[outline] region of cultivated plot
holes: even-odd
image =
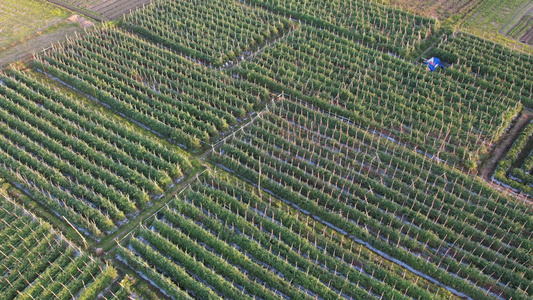
[[[95,238],[100,238],[126,219],[127,215],[135,212],[146,205],[150,198],[161,194],[172,184],[174,179],[181,177],[191,167],[187,159],[157,142],[123,126],[80,102],[60,94],[51,88],[20,72],[12,70],[10,76],[0,74],[0,114],[3,121],[0,125],[0,173],[2,177],[18,186],[57,215],[65,218],[81,230]]]
[[[533,62],[533,57],[529,54],[513,50],[506,46],[460,31],[441,40],[438,45],[429,52],[429,55],[433,55],[438,56],[448,63],[454,65],[451,69],[457,78],[470,78],[473,76],[480,87],[489,91],[494,91],[511,98],[519,101],[528,107],[533,107],[533,69],[529,67]],[[495,115],[494,111],[488,111],[491,115]]]
[[[509,37],[530,45],[533,44],[533,1],[529,0],[499,1],[501,0],[484,0],[479,3],[471,13],[471,17],[466,20],[463,25],[470,31],[478,35],[492,38],[505,44],[508,43],[504,37]]]
[[[92,31],[81,38],[65,44],[60,48],[48,51],[39,57],[39,64],[44,70],[81,91],[93,97],[116,112],[158,133],[183,147],[193,151],[200,149],[239,122],[254,110],[259,109],[270,96],[266,89],[230,76],[191,60],[174,52],[140,38],[136,35],[112,26]]]
[[[37,218],[5,196],[0,196],[0,248],[2,255],[0,259],[0,271],[3,275],[3,279],[0,283],[1,299],[40,299],[44,300],[55,299],[95,299],[99,293],[108,287],[117,275],[117,271],[112,267],[93,258],[68,241],[48,224]]]
[[[298,104],[292,98],[273,107],[216,152],[214,161],[226,169],[256,185],[259,193],[272,194],[328,227],[342,233],[350,239],[364,245],[390,259],[397,259],[418,272],[424,279],[429,277],[450,288],[450,292],[461,297],[466,295],[475,299],[502,297],[507,299],[532,297],[533,272],[531,255],[532,245],[533,213],[528,206],[519,203],[476,180],[379,135],[361,128],[327,111],[317,109],[307,104]],[[200,208],[209,211],[208,204],[204,202]],[[222,224],[233,226],[236,222],[228,221]],[[320,296],[327,297],[322,291],[315,290]],[[212,212],[213,216],[220,218],[222,214]],[[201,223],[203,219],[190,217]],[[189,201],[196,204],[196,197]]]
[[[293,32],[251,60],[243,63],[234,70],[235,74],[276,91],[294,95],[318,107],[332,111],[359,125],[371,128],[392,139],[437,159],[469,168],[474,169],[478,159],[500,135],[521,108],[519,98],[497,83],[489,82],[482,86],[477,83],[475,77],[467,73],[458,75],[457,68],[429,73],[427,67],[408,63],[391,55],[364,46],[345,38],[310,26],[302,25],[299,30]],[[520,90],[518,83],[515,88]]]
[[[319,221],[302,212],[287,206],[267,193],[262,193],[250,184],[231,178],[227,173],[216,171],[220,174],[204,175],[171,204],[160,211],[123,242],[117,252],[120,258],[135,270],[148,278],[167,294],[176,297],[189,294],[204,299],[211,297],[217,298],[246,299],[256,297],[263,299],[289,298],[293,299],[338,298],[370,299],[379,296],[401,299],[416,298],[453,298],[453,294],[422,279],[415,282],[416,275],[356,243],[324,227]]]
[[[147,8],[128,15],[125,20],[126,27],[149,39],[184,55],[216,67],[226,67],[245,58],[266,44],[281,36],[292,28],[295,24],[283,17],[273,14],[258,7],[253,7],[234,0],[203,1],[187,0],[178,2],[166,0],[155,2]]]

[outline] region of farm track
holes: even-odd
[[[152,216],[159,210],[173,200],[174,196],[179,192],[183,190],[191,183],[196,180],[198,175],[200,175],[203,171],[201,172],[197,172],[190,174],[186,180],[182,181],[168,193],[164,196],[163,201],[159,201],[154,203],[150,208],[144,210],[123,226],[110,235],[106,237],[106,239],[100,243],[96,244],[93,248],[103,248],[105,252],[110,250],[116,246],[116,241],[122,240],[124,238],[130,233],[136,229],[143,221]]]

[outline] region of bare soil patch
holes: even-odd
[[[85,29],[94,26],[94,22],[91,21],[81,16],[77,15],[73,15],[67,19],[69,22],[74,23],[78,23],[81,27]]]
[[[128,13],[152,2],[153,0],[109,0],[105,1],[99,1],[101,2],[88,8],[100,14],[104,15],[107,19],[113,20],[119,18]]]

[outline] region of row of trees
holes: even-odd
[[[498,203],[503,196],[495,194],[483,195],[494,191],[476,183],[470,178],[436,163],[426,155],[418,154],[384,138],[343,122],[333,116],[322,115],[318,112],[300,107],[298,114],[293,108],[296,104],[286,101],[285,107],[264,115],[263,119],[246,129],[242,136],[221,148],[216,161],[263,188],[319,217],[343,231],[365,241],[374,247],[406,263],[410,266],[472,297],[503,295],[507,297],[526,297],[530,292],[531,260],[526,253],[531,252],[531,214],[524,206],[513,204],[521,213],[516,213]],[[506,212],[503,216],[497,213],[498,209]],[[517,223],[515,216],[524,220]]]
[[[0,270],[4,276],[0,285],[1,299],[74,299],[94,299],[99,293],[110,285],[117,275],[116,270],[109,265],[105,265],[84,253],[66,240],[46,223],[27,212],[10,199],[0,196],[0,217],[3,222],[0,226],[2,233],[0,247],[3,255],[0,261]]]
[[[62,48],[42,56],[38,65],[49,73],[92,96],[129,118],[138,122],[192,150],[198,149],[221,131],[229,130],[229,124],[235,124],[237,118],[242,118],[252,109],[259,107],[268,96],[265,89],[223,75],[214,70],[200,66],[185,58],[130,36],[115,28],[99,30],[81,40],[76,40],[66,44]],[[107,36],[119,37],[115,39],[106,39]]]
[[[245,4],[235,0],[199,1],[188,0],[177,3],[173,1],[156,1],[146,8],[127,15],[124,21],[127,28],[155,42],[162,44],[182,54],[216,67],[227,66],[228,63],[239,60],[262,46],[268,41],[280,36],[292,26],[289,20],[259,8],[252,8]]]
[[[242,77],[274,90],[296,96],[316,106],[333,112],[365,127],[369,127],[413,148],[428,152],[449,163],[474,168],[479,156],[496,140],[521,108],[521,104],[508,94],[506,90],[493,84],[487,89],[477,86],[474,76],[457,78],[454,70],[430,73],[420,66],[412,65],[404,61],[325,31],[302,25],[300,29],[288,35],[273,47],[265,49],[255,60],[243,63],[234,72]]]
[[[66,217],[72,222],[96,236],[101,236],[102,232],[114,229],[116,221],[124,220],[127,213],[132,213],[146,204],[151,194],[159,194],[172,183],[173,178],[183,176],[182,168],[190,168],[190,164],[177,153],[172,153],[161,145],[115,123],[108,118],[32,79],[19,71],[13,71],[13,77],[2,75],[0,90],[0,113],[4,122],[0,126],[2,134],[0,145],[4,173],[10,181],[21,185],[35,197],[39,197],[43,203],[50,204],[57,213]]]

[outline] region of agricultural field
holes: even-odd
[[[258,5],[272,11],[310,25],[318,29],[326,29],[331,32],[374,49],[405,56],[422,44],[423,40],[432,35],[436,30],[436,19],[421,17],[385,6],[380,5],[372,1],[350,1],[338,0],[326,1],[312,0],[304,2],[289,0],[250,0],[252,4]]]
[[[144,37],[161,44],[179,53],[216,67],[225,67],[250,55],[256,50],[287,32],[294,24],[287,19],[255,7],[250,7],[240,2],[232,0],[220,1],[196,1],[190,0],[177,2],[169,0],[165,1],[159,1],[148,7],[128,15],[124,21],[125,27]]]
[[[330,228],[334,229],[388,258],[397,260],[451,288],[456,296],[468,296],[474,299],[490,297],[527,298],[533,295],[531,284],[533,277],[531,256],[527,254],[531,249],[533,212],[525,205],[513,203],[510,198],[467,176],[375,133],[346,122],[336,115],[290,99],[279,103],[242,131],[229,143],[223,145],[214,157],[215,163],[258,186],[258,192],[273,195]]]
[[[0,75],[0,113],[3,121],[0,125],[0,172],[3,178],[14,183],[38,201],[44,204],[60,217],[64,217],[94,238],[100,238],[113,229],[130,214],[145,206],[151,197],[162,194],[172,183],[174,179],[181,177],[191,167],[187,159],[158,143],[122,126],[103,115],[39,82],[26,74],[14,70],[8,75]]]
[[[439,42],[437,46],[430,50],[430,54],[441,57],[442,59],[453,66],[454,72],[461,73],[460,77],[473,75],[477,84],[487,89],[502,92],[507,96],[521,101],[526,107],[533,107],[533,70],[525,66],[533,64],[533,57],[529,54],[513,50],[500,44],[477,37],[471,34],[460,31],[443,39]]]
[[[153,2],[153,0],[81,0],[46,0],[50,2],[84,14],[99,21],[110,20],[114,20],[122,17],[127,14]]]
[[[465,13],[477,3],[481,0],[437,0],[439,1],[431,0],[420,0],[416,1],[408,0],[384,0],[382,4],[388,5],[397,9],[401,9],[409,11],[422,16],[434,17],[440,20],[444,20],[451,17],[454,18],[457,14],[461,14]]]
[[[463,24],[467,31],[506,44],[514,45],[514,47],[520,47],[520,44],[514,44],[508,40],[514,39],[524,44],[533,45],[533,1],[527,0],[499,1],[500,0],[482,0],[470,14],[470,16]]]
[[[523,130],[517,140],[513,144],[511,148],[503,159],[499,163],[494,175],[494,179],[512,188],[517,192],[521,192],[533,196],[533,152],[533,141],[531,137],[533,134],[533,123],[529,123]]]
[[[61,233],[56,231],[48,224],[24,209],[7,196],[3,195],[0,198],[0,234],[2,259],[0,257],[0,269],[4,277],[0,285],[1,299],[73,299],[95,299],[99,293],[110,285],[117,275],[117,270],[107,263],[102,263],[98,260],[93,258],[67,240]]]
[[[109,108],[134,121],[152,130],[189,150],[198,150],[239,122],[255,109],[260,108],[269,97],[268,90],[234,78],[155,45],[116,27],[102,28],[47,52],[38,58],[37,65],[49,74],[53,75],[77,89],[90,95]]]
[[[46,297],[96,299],[399,299],[533,299],[533,210],[528,196],[533,167],[532,134],[533,59],[527,54],[472,34],[467,28],[452,32],[450,25],[484,5],[469,0],[422,2],[431,16],[423,16],[405,6],[407,1],[184,0],[128,1],[65,1],[61,4],[108,21],[35,54],[30,63],[19,63],[0,72],[0,180],[25,198],[0,199],[1,232],[9,243],[0,243],[8,281],[0,282],[0,298],[32,298],[41,291]],[[438,56],[445,65],[432,73],[420,60],[425,57]],[[79,260],[85,263],[69,277],[58,270]],[[40,259],[24,261],[7,247],[37,257],[46,248]],[[48,221],[40,221],[22,208],[22,203]],[[46,242],[25,238],[38,230]],[[62,229],[70,242],[52,229],[49,222]],[[34,275],[32,263],[50,277]],[[20,227],[13,215],[25,220]]]
[[[279,200],[266,193],[258,194],[256,189],[240,180],[228,179],[227,174],[219,173],[205,175],[183,192],[181,196],[144,223],[134,235],[126,238],[117,253],[121,260],[145,275],[167,294],[174,298],[193,296],[203,299],[220,297],[235,299],[258,297],[264,299],[290,298],[295,299],[312,299],[316,297],[367,299],[377,296],[402,298],[434,297],[441,299],[454,298],[451,293],[423,279],[416,280],[417,276],[408,270],[382,258],[375,253],[324,226],[308,215],[294,209],[289,209]]]
[[[389,54],[366,47],[337,35],[308,26],[302,25],[299,29],[251,60],[242,63],[234,71],[238,76],[268,87],[272,90],[296,96],[320,108],[331,111],[359,125],[376,131],[383,135],[417,151],[461,168],[474,169],[479,158],[502,133],[521,108],[520,96],[513,91],[524,92],[517,84],[510,92],[499,82],[488,82],[482,85],[470,74],[461,71],[458,67],[442,72],[428,73],[425,67],[408,63]]]

